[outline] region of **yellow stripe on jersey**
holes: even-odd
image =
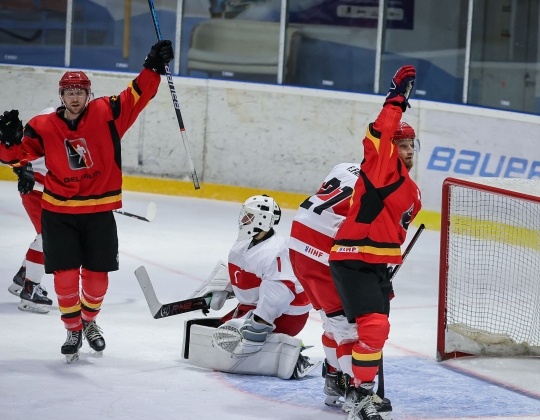
[[[95,199],[71,200],[60,200],[56,199],[48,194],[44,192],[43,195],[43,200],[55,206],[60,207],[74,207],[95,206],[113,203],[118,202],[122,200],[122,194]]]
[[[366,132],[366,138],[370,140],[374,145],[375,148],[378,154],[379,151],[380,143],[380,139],[376,137],[373,136],[368,128]]]
[[[358,353],[354,351],[353,350],[352,355],[353,359],[361,361],[376,361],[381,359],[382,355],[382,351],[381,351],[374,353],[364,354],[366,353]]]
[[[84,299],[84,295],[82,298],[81,296],[81,302],[84,307],[91,309],[98,309],[101,307],[102,303],[103,302],[95,303],[91,303]]]
[[[332,248],[332,252],[341,253],[365,253],[374,255],[385,256],[401,256],[401,248],[379,248],[371,246],[354,246],[334,245]]]
[[[134,81],[130,82],[128,86],[129,86],[131,93],[134,99],[134,103],[137,103],[140,98],[140,96],[136,89],[133,86],[133,82]]]
[[[71,307],[64,307],[59,305],[59,309],[62,314],[68,314],[77,312],[81,311],[81,306],[82,305],[78,304]]]

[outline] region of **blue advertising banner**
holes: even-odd
[[[316,24],[372,28],[376,28],[378,19],[379,5],[379,0],[317,0],[297,2],[291,0],[289,3],[289,23],[312,24]],[[413,29],[414,19],[414,0],[388,0],[387,20],[386,24],[388,29]]]

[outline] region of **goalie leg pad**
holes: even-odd
[[[204,318],[199,318],[186,320],[184,323],[184,333],[182,345],[182,357],[185,359],[189,359],[189,349],[191,329],[192,325],[202,325],[210,327],[215,328],[219,327],[222,323],[220,319],[221,318],[208,317]]]
[[[268,338],[259,352],[246,357],[234,357],[230,354],[212,345],[212,338],[215,328],[193,324],[190,329],[188,346],[189,350],[188,363],[195,366],[230,373],[253,375],[274,376],[284,379],[289,379],[293,374],[302,346],[301,340],[285,334],[269,334]],[[184,336],[184,347],[186,340]]]

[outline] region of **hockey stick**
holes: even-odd
[[[187,136],[186,134],[184,125],[180,110],[180,106],[174,85],[172,76],[168,65],[165,65],[166,76],[179,126],[190,169],[191,175],[195,189],[200,189],[199,183],[192,157],[189,149]],[[156,11],[153,0],[148,0],[149,7],[151,12],[153,22],[158,41],[163,39],[161,34]]]
[[[165,304],[160,303],[157,297],[148,274],[144,266],[141,266],[135,270],[135,275],[143,292],[151,313],[154,319],[158,319],[180,314],[197,310],[202,310],[205,314],[209,311],[211,296],[193,298]]]
[[[420,224],[420,225],[409,243],[402,256],[402,264],[394,266],[390,275],[390,280],[392,280],[398,271],[405,260],[412,249],[414,245],[425,228],[425,224]]]
[[[0,28],[0,32],[4,33],[7,35],[19,40],[26,42],[32,42],[41,36],[43,32],[43,30],[39,29],[34,32],[34,34],[28,37],[21,35],[3,28]]]
[[[392,280],[412,249],[421,234],[425,228],[425,224],[420,224],[420,225],[405,250],[402,256],[402,264],[394,266],[390,274],[390,280]],[[378,381],[376,394],[383,400],[385,394],[384,383],[384,372],[383,355],[381,352],[381,358],[379,367],[378,372]]]
[[[156,215],[157,210],[156,205],[154,202],[149,202],[147,212],[145,217],[135,214],[119,210],[113,210],[113,212],[140,220],[150,222],[154,220]]]

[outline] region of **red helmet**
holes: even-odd
[[[416,135],[414,130],[408,123],[404,122],[400,122],[391,140],[416,139]]]
[[[65,89],[72,89],[74,88],[85,89],[89,96],[91,92],[91,83],[89,79],[84,72],[80,71],[67,71],[62,77],[59,82],[59,94],[62,95]]]

